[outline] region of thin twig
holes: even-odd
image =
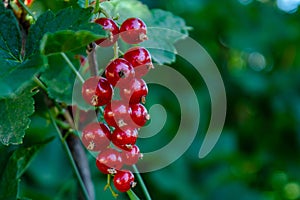
[[[92,76],[97,76],[98,74],[98,65],[96,57],[96,45],[93,41],[93,43],[90,43],[87,47],[87,48],[86,52],[88,56],[88,60],[90,71]]]
[[[79,172],[74,160],[71,152],[68,145],[64,139],[63,140],[63,136],[58,126],[55,121],[55,119],[52,113],[49,110],[50,119],[57,132],[65,150],[67,154],[69,160],[74,171],[80,186],[84,196],[86,200],[89,200],[90,198],[86,188],[82,179]]]
[[[79,184],[80,183],[81,185],[80,181],[84,183],[86,189],[90,197],[89,199],[92,200],[94,199],[94,188],[91,177],[89,169],[88,163],[84,149],[83,149],[79,138],[73,134],[68,134],[67,132],[64,136],[63,134],[57,126],[62,124],[58,124],[56,120],[54,120],[56,128],[60,133],[60,138],[64,146],[66,146],[67,150],[66,151],[67,153],[73,168],[74,168],[73,163],[74,162],[77,167],[76,166],[75,173],[76,173],[76,169],[79,173],[79,176],[76,174],[77,178],[80,176]],[[60,105],[56,102],[54,102],[50,99],[46,99],[49,100],[59,111],[59,112],[63,114],[65,119],[68,123],[69,127],[68,129],[71,128],[71,130],[76,130],[71,115],[68,110],[62,109]],[[45,91],[47,91],[47,87],[44,84],[39,78],[35,76],[34,79],[35,83],[41,88]],[[82,190],[82,194],[86,199],[86,192]],[[70,153],[71,155],[72,158],[70,158]]]

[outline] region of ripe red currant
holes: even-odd
[[[134,181],[134,177],[133,173],[128,170],[124,170],[122,171],[118,171],[115,175],[113,180],[115,188],[119,191],[122,192],[126,192],[136,185],[136,183]]]
[[[96,159],[96,165],[101,172],[105,174],[114,174],[119,170],[122,168],[123,164],[122,160],[121,153],[114,149],[110,148],[107,149],[99,153]]]
[[[122,58],[117,58],[109,63],[105,71],[105,75],[108,81],[114,86],[116,86],[117,82],[119,86],[127,82],[133,78],[135,74],[135,72],[133,68],[130,63],[126,60]]]
[[[131,47],[124,55],[124,59],[125,59],[130,62],[133,67],[134,67],[136,77],[141,77],[147,74],[152,67],[153,69],[152,59],[151,61],[151,56],[148,50],[142,47]]]
[[[82,95],[86,102],[93,106],[102,106],[106,104],[111,101],[112,95],[113,93],[113,89],[109,82],[108,82],[106,78],[94,76],[95,77],[91,77],[85,81],[82,87]]]
[[[137,163],[140,158],[142,158],[142,154],[141,154],[139,149],[137,145],[133,145],[131,149],[129,150],[123,150],[122,153],[122,159],[124,164],[129,165],[133,165]]]
[[[108,38],[106,38],[100,39],[96,41],[96,44],[103,47],[107,47],[113,45],[118,39],[119,29],[117,25],[112,19],[106,18],[99,18],[95,20],[95,23],[100,24],[103,28],[103,29],[108,31],[109,33],[109,34]]]
[[[148,93],[148,89],[147,85],[143,79],[134,78],[132,81],[120,88],[120,95],[123,100],[125,100],[129,101],[129,104],[136,104],[141,102],[143,103],[144,99],[147,95]]]
[[[131,111],[131,109],[125,102],[117,100],[113,100],[115,101],[111,101],[111,103],[106,106],[104,110],[104,118],[108,125],[115,127],[122,127],[129,124],[132,121],[130,117]]]
[[[132,112],[131,113],[131,118],[135,124],[136,126],[141,127],[145,125],[148,120],[150,120],[150,115],[148,113],[147,109],[141,104],[132,104],[131,107]]]
[[[98,123],[94,122],[89,124],[83,129],[82,134],[82,141],[84,145],[88,150],[93,151],[100,151],[108,146],[110,142],[110,131],[108,127],[104,124],[102,123]]]
[[[145,41],[143,40],[147,40],[147,28],[145,24],[141,19],[137,18],[127,18],[122,24],[120,28],[120,34],[122,39],[127,43],[131,44],[135,44]]]
[[[113,144],[122,149],[126,150],[130,150],[132,147],[136,142],[138,136],[138,132],[137,129],[126,126],[127,127],[117,128],[115,129],[111,136],[111,140],[113,143]]]

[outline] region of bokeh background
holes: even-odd
[[[206,85],[200,77],[194,77],[192,68],[184,61],[178,58],[176,63],[172,65],[190,81],[197,94],[200,104],[201,118],[199,131],[193,143],[180,159],[164,169],[142,175],[153,199],[197,200],[300,200],[300,72],[300,14],[297,8],[300,1],[296,0],[228,0],[224,1],[216,0],[174,0],[162,1],[142,0],[151,8],[159,8],[167,10],[185,19],[188,26],[194,27],[189,35],[200,43],[212,57],[221,72],[226,89],[228,103],[226,123],[220,139],[211,153],[203,159],[199,159],[198,154],[201,145],[210,119],[210,100]],[[22,195],[34,199],[76,199],[77,191],[77,184],[68,161],[58,139],[48,145],[38,154],[22,179]],[[151,85],[147,105],[159,103],[164,106],[168,114],[167,122],[164,128],[152,138],[147,141],[140,141],[140,149],[145,152],[151,151],[161,147],[169,142],[176,132],[180,118],[180,111],[178,103],[170,91],[156,85]],[[36,98],[37,113],[32,118],[32,124],[25,138],[25,143],[33,143],[51,135],[57,136],[55,131],[48,121],[43,118],[45,108],[39,104],[39,94]],[[109,191],[104,192],[103,188],[106,183],[106,177],[97,171],[94,157],[88,154],[96,192],[97,199],[113,199]],[[76,4],[76,1],[37,1],[40,11],[50,8],[56,10],[71,4]],[[139,185],[135,190],[138,196],[144,197]],[[122,196],[118,199],[127,199],[126,195]],[[151,116],[157,118],[161,116]]]

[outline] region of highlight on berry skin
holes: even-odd
[[[112,86],[108,81],[106,78],[94,76],[88,79],[83,83],[82,88],[82,96],[87,103],[93,106],[101,106],[105,105],[110,102],[113,94],[113,90]]]
[[[124,42],[128,43],[129,44],[137,44],[142,42],[148,39],[147,34],[147,28],[145,23],[141,19],[137,18],[127,18],[122,24],[120,28],[120,36]]]
[[[103,38],[96,41],[94,42],[98,45],[102,47],[108,47],[114,45],[117,41],[119,37],[119,28],[118,26],[113,19],[105,18],[97,18],[94,22],[102,26],[102,28],[108,32],[108,36],[107,38]]]

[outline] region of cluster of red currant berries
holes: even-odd
[[[103,117],[106,122],[93,122],[84,127],[82,134],[82,141],[89,151],[99,152],[96,160],[96,164],[99,170],[105,174],[110,174],[114,176],[113,182],[116,189],[121,192],[125,192],[135,185],[133,172],[122,169],[123,165],[134,165],[142,155],[136,143],[138,135],[138,129],[144,125],[150,117],[147,110],[144,106],[145,98],[148,93],[148,88],[145,82],[142,78],[153,66],[149,52],[144,47],[131,47],[123,56],[123,58],[117,58],[111,61],[106,67],[104,77],[96,76],[91,77],[85,81],[82,87],[82,95],[85,101],[91,105],[97,107],[104,106]],[[109,37],[104,39],[97,40],[96,42],[99,46],[106,47],[113,45],[118,39],[119,35],[125,43],[134,44],[140,43],[146,39],[146,26],[144,22],[137,18],[130,18],[123,22],[119,30],[114,20],[107,18],[99,18],[94,21],[101,25],[103,29],[109,32]],[[117,90],[121,99],[111,99]]]

